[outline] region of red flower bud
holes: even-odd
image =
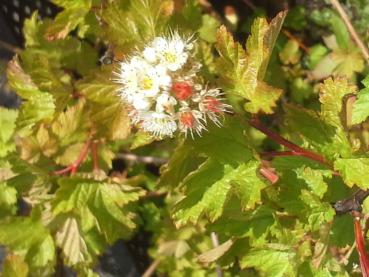
[[[209,96],[206,96],[204,101],[205,107],[208,110],[215,113],[219,113],[223,110],[220,109],[221,102],[217,99],[213,97]]]
[[[177,82],[172,85],[172,90],[174,93],[177,99],[182,100],[186,100],[192,96],[192,87],[186,82]]]
[[[182,125],[188,128],[193,128],[194,126],[195,119],[193,114],[190,112],[182,112],[180,116],[180,121]]]

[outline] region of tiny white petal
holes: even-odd
[[[155,62],[157,58],[157,54],[154,48],[152,47],[146,47],[143,52],[143,55],[146,60],[151,63],[154,63]]]
[[[151,102],[147,99],[141,96],[136,95],[133,99],[133,103],[132,104],[134,108],[138,110],[145,111],[149,110],[150,106],[151,106]]]
[[[163,111],[172,112],[174,109],[174,107],[177,103],[176,99],[168,94],[166,93],[162,93],[156,100],[156,111],[159,112],[165,112]]]
[[[177,129],[177,125],[174,119],[170,116],[163,113],[153,112],[149,112],[144,115],[142,119],[143,119],[142,124],[142,128],[146,131],[157,137],[162,138],[166,136],[173,136],[173,134]]]

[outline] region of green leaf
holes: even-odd
[[[226,253],[231,247],[234,243],[235,242],[230,239],[228,240],[217,247],[214,248],[205,253],[201,254],[198,258],[198,260],[202,263],[207,263],[216,261],[218,259]]]
[[[4,108],[0,107],[0,127],[1,125],[0,134],[0,157],[4,157],[9,153],[14,151],[15,149],[15,144],[12,140],[12,137],[15,130],[15,123],[18,116],[18,111],[16,110],[11,110]]]
[[[323,202],[316,196],[306,190],[302,190],[301,195],[302,200],[307,206],[305,211],[303,211],[306,215],[309,224],[309,228],[314,231],[319,230],[324,222],[331,222],[335,216],[335,212],[329,203]]]
[[[348,49],[350,45],[350,35],[346,26],[342,19],[337,15],[335,11],[329,8],[325,8],[323,9],[314,9],[310,17],[315,23],[321,26],[325,27],[329,27],[334,33],[335,38],[338,44],[341,49]]]
[[[283,64],[295,64],[299,62],[301,57],[301,52],[300,52],[298,43],[294,40],[289,40],[286,44],[281,52],[279,52],[279,56]]]
[[[337,159],[334,163],[334,168],[340,172],[345,182],[345,184],[351,187],[355,185],[365,190],[369,189],[369,181],[364,173],[369,171],[369,158],[352,158],[350,159]]]
[[[61,53],[68,54],[62,49],[58,49],[57,47],[48,47],[35,49],[29,48],[21,53],[22,61],[22,66],[29,75],[40,90],[52,94],[56,101],[56,111],[63,111],[67,103],[71,98],[73,94],[73,89],[70,76],[65,71],[60,69],[61,65]],[[64,41],[74,50],[71,41]]]
[[[350,215],[346,214],[346,215],[335,217],[331,230],[331,234],[329,239],[330,245],[332,245],[340,247],[344,247],[348,245],[352,245],[355,239],[354,236],[354,227],[352,223],[353,219]]]
[[[1,215],[4,210],[10,210],[8,209],[15,210],[17,201],[17,192],[15,188],[11,187],[9,187],[6,183],[2,182],[0,182],[0,205],[1,209],[0,213]]]
[[[350,35],[348,30],[344,22],[340,16],[333,12],[332,13],[329,22],[334,33],[337,41],[338,46],[342,49],[349,49],[350,43]]]
[[[3,266],[2,275],[4,277],[27,277],[28,275],[29,269],[27,264],[23,259],[23,258],[17,255],[13,255],[9,254],[11,255],[7,255]]]
[[[34,46],[39,45],[39,28],[40,30],[42,24],[41,23],[38,19],[38,13],[37,11],[33,12],[33,13],[31,17],[24,19],[23,32],[25,40],[25,47],[30,47]]]
[[[149,133],[142,131],[144,130],[138,130],[134,135],[130,149],[134,150],[135,149],[149,144],[156,140],[155,139],[150,133]]]
[[[342,145],[342,150],[336,151],[341,154],[342,157],[347,157],[351,156],[352,148],[350,152],[350,143],[348,139],[345,126],[347,122],[342,118],[344,118],[343,111],[344,113],[343,104],[346,96],[352,93],[354,93],[356,88],[348,83],[348,80],[344,78],[337,78],[333,80],[331,78],[324,81],[324,82],[320,87],[320,95],[319,99],[322,104],[321,107],[321,111],[320,115],[323,120],[330,125],[336,127],[336,134],[334,139]]]
[[[41,93],[41,92],[32,96],[21,106],[19,116],[17,123],[20,127],[29,127],[35,123],[43,120],[47,121],[52,119],[55,111],[54,99],[52,95],[47,93]]]
[[[344,76],[350,79],[354,77],[356,73],[361,73],[364,69],[364,60],[361,54],[358,49],[354,48],[346,49],[338,49],[333,50],[332,52],[328,54],[317,63],[312,73],[313,77],[318,80],[326,78],[330,76]]]
[[[349,50],[342,50],[338,49],[332,52],[332,58],[333,62],[337,64],[337,65],[334,70],[333,73],[338,76],[346,76],[347,78],[351,78],[353,77],[355,73],[359,73],[363,71],[365,67],[365,60],[364,60],[362,55],[358,49],[354,48],[350,48]]]
[[[192,189],[186,192],[186,198],[177,204],[174,212],[174,216],[177,220],[177,224],[180,226],[189,223],[189,222],[196,223],[201,215],[206,213],[210,220],[213,221],[220,217],[223,211],[225,202],[227,200],[228,194],[231,188],[231,183],[229,182],[233,177],[231,168],[224,168],[219,164],[209,159],[200,166],[198,170],[188,176],[184,181],[184,185]]]
[[[81,234],[80,228],[76,219],[72,217],[68,217],[63,224],[56,234],[56,243],[62,250],[67,265],[72,266],[76,265],[79,263],[86,263],[90,261],[90,257],[88,251],[87,246]]]
[[[178,185],[182,183],[183,179],[192,171],[196,169],[198,165],[196,162],[197,153],[193,149],[192,145],[186,145],[180,144],[175,150],[169,161],[166,165],[161,168],[161,174],[159,182],[160,187],[164,186],[173,187]]]
[[[19,96],[25,99],[29,99],[30,98],[36,94],[39,94],[39,91],[37,87],[33,82],[30,76],[24,72],[24,71],[20,65],[19,61],[17,57],[16,57],[8,63],[7,72],[7,76],[9,80],[9,86],[15,91],[16,91]]]
[[[96,222],[96,226],[110,244],[120,238],[127,238],[135,227],[134,215],[125,205],[137,200],[142,195],[141,191],[120,185],[116,184],[101,183],[92,180],[76,178],[70,179],[67,178],[59,180],[60,187],[56,193],[56,198],[53,203],[53,211],[55,215],[74,211],[78,211],[82,226],[87,222],[83,222],[92,216]]]
[[[241,45],[234,41],[230,33],[229,34],[224,26],[218,30],[216,47],[220,55],[217,64],[218,69],[228,91],[244,98],[248,101],[245,106],[246,110],[252,113],[256,113],[260,111],[267,113],[272,113],[272,109],[275,105],[282,92],[281,90],[273,88],[265,83],[263,81],[271,53],[277,36],[283,23],[286,13],[281,13],[268,25],[265,19],[260,18],[255,21],[252,27],[251,34],[247,41],[246,47],[247,53],[243,50]]]
[[[361,123],[366,120],[369,115],[369,75],[361,82],[364,84],[365,88],[359,91],[358,94],[357,99],[354,104],[352,114],[352,122],[353,124],[357,124]]]
[[[91,6],[91,1],[81,0],[75,1],[67,1],[67,3],[60,1],[56,1],[58,5],[62,5],[65,9],[59,13],[51,24],[48,28],[45,35],[47,39],[51,41],[53,40],[64,39],[70,32],[76,28],[78,24],[82,23]]]
[[[57,164],[67,166],[71,164],[78,159],[79,156],[81,152],[85,145],[85,143],[76,143],[78,144],[73,144],[69,146],[67,146],[62,154],[59,155],[54,159]]]
[[[304,107],[287,104],[284,106],[286,113],[286,127],[294,134],[298,134],[298,138],[303,138],[315,151],[322,154],[331,159],[340,155],[346,157],[351,155],[351,146],[343,131],[327,124],[320,116],[318,112],[306,109]]]
[[[167,0],[163,1],[149,0],[135,0],[129,4],[124,1],[120,4],[116,2],[108,6],[102,13],[102,18],[105,23],[104,29],[107,38],[114,43],[124,48],[130,48],[138,44],[153,38],[158,34],[162,32],[169,15],[171,14],[173,5],[172,1]]]
[[[64,112],[60,113],[52,124],[51,128],[53,132],[58,138],[61,146],[66,146],[74,142],[85,141],[87,137],[87,133],[88,121],[86,117],[83,113],[84,111],[85,102],[82,98],[76,105],[68,107]]]
[[[228,120],[221,129],[214,126],[207,133],[194,141],[188,140],[178,149],[166,169],[160,184],[169,185],[174,188],[180,184],[186,192],[186,197],[176,205],[174,214],[178,225],[182,225],[188,222],[197,222],[201,215],[206,214],[212,222],[222,214],[225,204],[230,196],[234,194],[240,199],[244,209],[250,209],[260,202],[260,191],[265,185],[258,176],[257,173],[259,162],[253,159],[253,154],[244,135],[244,129],[247,126],[234,118]],[[196,169],[200,161],[204,162]]]
[[[273,249],[253,249],[240,260],[240,266],[243,268],[255,268],[257,271],[265,276],[281,277],[285,277],[289,276],[291,277],[296,276],[296,268],[295,253],[283,250]]]
[[[206,14],[202,16],[202,24],[199,30],[198,30],[200,38],[210,43],[215,43],[216,41],[216,34],[217,30],[220,25],[219,21],[217,20],[213,17],[207,14]]]
[[[9,83],[12,89],[16,91],[20,96],[26,100],[21,106],[17,123],[21,127],[26,127],[30,128],[32,124],[42,120],[49,120],[53,117],[55,109],[54,99],[52,95],[48,93],[40,91],[37,87],[33,82],[29,75],[26,74],[20,66],[17,58],[14,58],[8,65],[7,75],[9,79]]]
[[[212,230],[230,237],[247,237],[251,246],[255,247],[262,246],[269,242],[270,238],[270,234],[274,227],[276,227],[276,220],[273,209],[263,205],[259,205],[256,209],[244,212],[239,207],[235,207],[235,209],[226,209],[223,216],[213,224],[211,226]]]
[[[296,170],[297,176],[297,177],[306,182],[311,191],[321,199],[322,199],[328,188],[326,183],[324,180],[324,176],[322,172],[317,170],[314,170],[309,167],[301,167]],[[327,174],[329,175],[330,173],[327,169]]]
[[[90,121],[96,123],[98,135],[112,140],[125,139],[130,133],[130,122],[126,105],[118,94],[118,90],[119,86],[111,81],[111,77],[110,72],[99,71],[87,76],[77,84],[77,88],[80,93],[85,96],[91,105],[90,108],[91,113],[90,117]]]
[[[225,119],[221,128],[213,125],[208,126],[209,130],[202,136],[193,141],[189,140],[186,140],[185,145],[189,145],[193,147],[195,152],[200,157],[210,157],[222,164],[227,164],[235,166],[248,161],[253,158],[254,154],[249,144],[248,137],[245,135],[247,127],[246,123],[241,118],[235,117]]]
[[[33,221],[29,218],[15,217],[10,220],[3,220],[0,225],[4,226],[0,230],[0,243],[9,247],[13,251],[19,253],[25,257],[25,261],[29,264],[30,268],[35,268],[44,267],[53,263],[55,259],[55,248],[53,240],[51,236],[41,223],[42,222]]]
[[[344,95],[345,96],[351,93],[354,93],[356,88],[350,84],[347,79],[343,78],[334,78],[336,79],[328,78],[320,87],[320,97],[319,99],[322,104],[321,109],[321,114],[324,120],[329,124],[335,127],[343,129],[343,127],[341,116]]]
[[[244,209],[251,209],[255,207],[256,203],[260,203],[261,189],[266,186],[259,178],[256,173],[258,166],[258,162],[252,161],[234,168],[228,165],[223,166],[209,159],[200,166],[198,170],[192,173],[185,179],[183,184],[186,188],[186,198],[177,204],[175,210],[174,215],[177,220],[177,225],[182,225],[189,222],[196,223],[201,215],[206,214],[209,218],[211,222],[219,218],[223,212],[225,203],[233,190],[240,199]]]
[[[309,59],[309,65],[310,69],[314,69],[322,59],[327,54],[328,50],[326,47],[321,44],[317,44],[310,48]]]

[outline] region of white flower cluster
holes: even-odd
[[[219,116],[226,112],[230,106],[222,102],[220,89],[209,89],[199,83],[197,74],[202,65],[194,61],[192,53],[193,45],[190,39],[183,39],[176,32],[167,37],[157,37],[145,47],[143,51],[135,54],[131,59],[121,63],[117,75],[116,82],[121,84],[120,94],[124,100],[128,102],[132,108],[130,115],[134,124],[156,137],[161,138],[172,135],[178,130],[186,134],[190,133],[192,137],[195,132],[199,135],[206,129],[206,120],[209,119],[220,127]]]

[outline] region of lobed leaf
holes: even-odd
[[[34,221],[30,218],[15,217],[10,220],[3,220],[0,225],[4,226],[0,230],[0,243],[9,247],[12,251],[20,253],[24,257],[26,262],[29,264],[30,268],[38,268],[52,265],[55,259],[55,248],[53,240],[47,229],[43,226],[41,222]]]
[[[21,256],[15,255],[9,254],[11,255],[7,255],[3,265],[2,274],[3,277],[15,277],[13,276],[22,277],[27,277],[29,272],[29,270],[28,266],[25,262]]]
[[[59,179],[60,188],[57,190],[55,199],[53,202],[53,211],[55,215],[65,213],[71,212],[75,210],[80,211],[79,213],[81,224],[86,225],[84,221],[93,217],[97,228],[110,244],[118,239],[129,236],[131,231],[135,228],[134,216],[132,212],[123,206],[129,203],[137,200],[142,193],[137,190],[128,191],[125,187],[115,184],[102,183],[86,179],[75,178],[71,179]]]
[[[354,104],[352,112],[352,122],[353,124],[357,124],[361,123],[366,120],[369,115],[369,76],[368,76],[361,82],[364,84],[365,88],[359,91],[357,97],[357,99]]]
[[[70,217],[65,220],[62,227],[61,227],[56,234],[56,244],[61,248],[66,261],[67,265],[74,266],[80,263],[87,263],[90,259],[87,247],[85,242],[81,234],[80,228],[76,219],[72,217]]]
[[[363,173],[368,172],[369,168],[369,158],[348,158],[346,159],[337,159],[334,163],[334,168],[340,172],[346,184],[351,187],[355,185],[365,190],[369,189],[369,181]]]
[[[4,157],[9,153],[14,151],[15,149],[15,144],[12,140],[12,137],[16,127],[16,120],[18,116],[18,111],[16,110],[11,110],[4,108],[0,107],[0,127],[1,125],[0,134],[0,157]]]
[[[128,111],[126,105],[118,94],[118,85],[114,83],[110,80],[110,73],[99,71],[87,76],[77,84],[77,88],[80,93],[85,96],[88,101],[88,107],[91,113],[90,116],[90,121],[94,122],[98,127],[97,131],[100,136],[106,137],[111,140],[124,139],[130,134],[130,120],[128,116]]]
[[[296,276],[296,268],[295,253],[287,250],[269,249],[253,249],[240,260],[240,266],[243,268],[254,268],[260,273],[266,276],[281,277],[291,276]]]
[[[286,14],[287,13],[281,13],[268,25],[265,19],[260,18],[255,21],[251,29],[251,34],[247,41],[246,46],[247,52],[245,52],[240,44],[234,41],[232,36],[223,25],[218,31],[216,47],[220,56],[217,63],[220,74],[226,85],[225,89],[232,93],[240,96],[244,98],[248,101],[245,106],[246,110],[252,113],[257,113],[260,111],[267,113],[272,113],[272,109],[281,95],[282,91],[272,87],[263,82],[266,70],[272,50]]]
[[[75,1],[56,1],[54,2],[65,9],[59,13],[49,27],[47,28],[45,36],[48,41],[57,40],[66,38],[69,33],[77,27],[77,25],[83,22],[86,15],[89,11],[91,7],[91,0],[79,0]]]
[[[341,118],[341,114],[343,110],[343,101],[345,96],[351,93],[354,93],[356,88],[350,84],[347,79],[343,78],[335,78],[337,79],[328,78],[320,87],[320,95],[319,99],[322,104],[321,109],[321,115],[324,120],[329,124],[333,126],[338,128],[343,129],[343,124]]]

